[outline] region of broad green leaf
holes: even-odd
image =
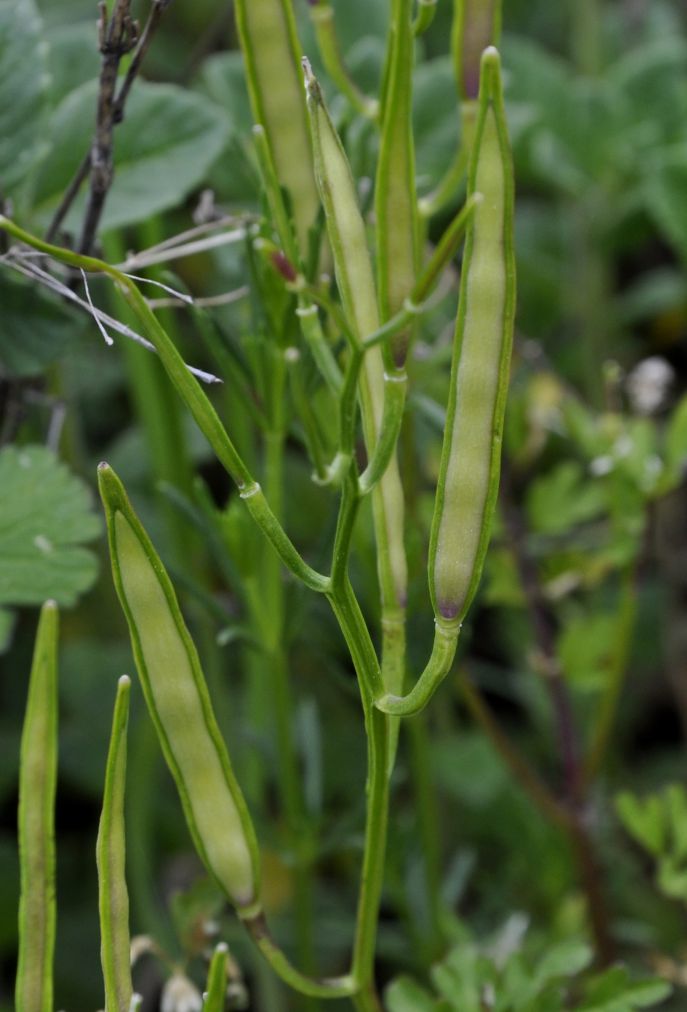
[[[104,211],[101,230],[133,224],[176,205],[205,179],[208,171],[222,150],[228,132],[223,112],[205,98],[172,85],[139,81],[132,91],[123,124],[117,128],[114,141],[115,177]],[[96,107],[97,82],[91,81],[69,94],[52,116],[49,135],[53,148],[39,168],[35,182],[35,205],[39,213],[47,215],[53,210],[90,144]],[[74,228],[83,218],[85,195],[82,191],[66,220],[66,227]]]
[[[25,176],[38,157],[44,145],[44,118],[49,81],[46,63],[46,46],[43,40],[41,20],[33,0],[0,0],[0,191],[5,196],[12,193]]]
[[[37,604],[49,597],[66,606],[74,604],[80,594],[89,588],[98,572],[94,554],[81,546],[101,531],[100,519],[91,509],[91,498],[88,488],[61,463],[52,451],[40,446],[10,447],[0,450],[0,488],[3,492],[0,507],[0,604]]]
[[[0,314],[0,374],[18,377],[37,375],[48,365],[57,360],[66,350],[71,340],[78,335],[83,326],[83,320],[79,318],[55,297],[49,294],[37,284],[33,284],[10,271],[2,270],[0,276],[2,307]]]
[[[51,80],[50,91],[50,99],[53,107],[57,106],[68,94],[80,86],[98,77],[100,70],[101,57],[98,49],[97,26],[95,19],[89,17],[89,20],[53,28],[49,31],[48,65]]]

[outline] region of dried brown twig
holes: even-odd
[[[46,241],[53,241],[90,171],[90,191],[78,249],[87,255],[92,249],[113,177],[113,136],[115,126],[123,121],[127,99],[164,12],[172,0],[153,0],[147,21],[140,36],[137,22],[131,16],[131,0],[115,0],[111,15],[108,19],[106,4],[101,0],[99,7],[99,46],[102,58],[97,108],[96,125],[93,141],[67,188],[46,233]],[[130,65],[118,90],[117,83],[121,60],[134,49]]]

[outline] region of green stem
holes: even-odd
[[[355,110],[367,118],[374,120],[379,116],[379,103],[362,92],[352,79],[344,63],[337,39],[334,21],[334,11],[330,3],[320,0],[311,7],[311,17],[323,63],[331,79],[339,91],[346,96]]]
[[[410,716],[419,712],[425,707],[449,671],[454,659],[460,628],[445,627],[437,621],[435,625],[435,633],[432,653],[428,662],[413,688],[406,694],[401,696],[387,693],[376,697],[374,701],[377,708],[388,714],[399,716]]]
[[[356,984],[352,976],[317,980],[304,975],[291,964],[281,949],[277,946],[269,932],[264,916],[262,913],[244,919],[244,924],[252,939],[264,957],[279,977],[299,993],[312,997],[329,998],[338,998],[349,997],[356,992]]]

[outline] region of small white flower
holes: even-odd
[[[592,475],[597,476],[602,476],[608,474],[613,470],[615,462],[613,456],[606,454],[595,458],[590,462],[589,469]]]
[[[187,976],[181,973],[174,973],[165,983],[162,993],[160,1005],[161,1012],[202,1012],[203,1001],[201,993]]]
[[[631,406],[636,413],[644,415],[652,415],[664,405],[675,375],[673,367],[663,358],[659,356],[652,356],[640,362],[630,373],[627,378],[626,387]]]

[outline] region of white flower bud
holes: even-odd
[[[201,993],[191,980],[183,974],[176,972],[165,983],[162,993],[160,1005],[161,1012],[202,1012],[203,1001]]]

